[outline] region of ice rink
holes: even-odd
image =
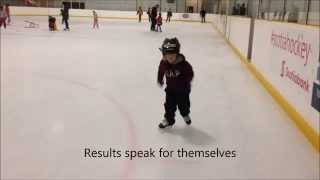
[[[23,178],[40,179],[127,179],[297,179],[319,179],[319,155],[285,113],[250,73],[246,70],[232,50],[210,24],[178,22],[164,23],[162,33],[150,32],[148,22],[138,23],[134,20],[100,20],[100,30],[92,29],[92,19],[70,18],[70,31],[64,32],[58,18],[58,32],[49,32],[47,26],[47,17],[12,17],[13,24],[1,30],[1,179],[19,179]],[[191,102],[191,116],[193,123],[190,127],[186,126],[178,111],[175,126],[170,129],[162,130],[158,129],[158,124],[163,119],[165,92],[156,85],[157,70],[161,57],[159,48],[165,37],[178,37],[182,46],[181,51],[194,68],[195,77],[192,83]],[[189,150],[228,150],[237,152],[235,158],[180,158],[176,156],[169,158],[138,158],[131,160],[124,158],[95,158],[85,157],[85,147],[94,150],[107,150],[111,148],[123,151],[128,150],[146,150],[151,148],[157,151],[161,148],[174,151],[180,148]],[[40,28],[24,28],[26,19],[40,24]]]

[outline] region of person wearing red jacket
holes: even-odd
[[[49,16],[48,20],[49,28],[50,31],[53,31],[57,30],[56,25],[56,18],[52,16]]]
[[[193,78],[194,74],[192,66],[187,62],[184,55],[180,53],[180,44],[177,38],[170,39],[166,38],[163,43],[161,49],[163,56],[158,68],[158,78],[157,80],[160,87],[162,87],[164,83],[163,79],[165,75],[166,85],[165,91],[166,93],[166,99],[164,104],[165,110],[164,118],[160,124],[159,123],[159,128],[165,128],[171,126],[175,124],[175,113],[178,107],[179,111],[187,125],[191,125],[190,110],[190,102],[191,82]]]
[[[161,25],[162,27],[162,17],[160,12],[158,16],[156,19],[156,29],[157,33],[158,31],[162,32]]]

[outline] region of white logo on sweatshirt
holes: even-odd
[[[167,70],[165,73],[166,77],[171,78],[175,78],[177,77],[182,73],[178,70]]]

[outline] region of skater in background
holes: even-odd
[[[6,28],[6,13],[2,5],[0,5],[0,30],[3,24],[4,28]]]
[[[157,14],[158,16],[157,11],[157,6],[153,6],[155,7],[152,7],[151,14],[151,31],[155,31],[156,22]]]
[[[137,11],[137,14],[139,18],[139,22],[141,22],[141,18],[143,14],[143,9],[142,11],[141,5]]]
[[[190,111],[190,102],[191,82],[193,78],[194,74],[192,66],[187,62],[184,55],[180,53],[180,44],[177,38],[168,39],[166,38],[163,43],[161,49],[163,57],[160,63],[158,70],[158,83],[161,88],[164,83],[163,79],[165,75],[166,82],[166,86],[165,90],[166,94],[166,99],[164,104],[165,110],[164,118],[160,124],[159,123],[159,128],[165,128],[171,126],[175,124],[175,113],[178,108],[186,124],[189,125],[191,124]]]
[[[239,13],[241,16],[245,16],[246,14],[246,7],[245,3],[242,3],[242,4],[239,9]]]
[[[63,6],[60,10],[60,14],[62,17],[61,25],[62,24],[64,24],[63,9]]]
[[[93,21],[94,19],[93,24],[93,28],[96,28],[96,26],[99,30],[98,16],[98,15],[94,9],[93,12]]]
[[[160,12],[156,20],[156,31],[159,32],[159,31],[162,32],[161,25],[162,27],[162,17]]]
[[[7,24],[10,25],[11,21],[10,8],[8,3],[6,4],[5,4],[4,8],[6,15],[7,20]]]
[[[149,21],[150,23],[151,21],[151,11],[149,7],[147,13]]]
[[[49,30],[52,31],[56,31],[57,29],[56,22],[56,18],[52,16],[49,16],[48,20],[49,26]]]
[[[36,6],[36,2],[32,0],[25,0],[25,5],[28,6]]]
[[[169,9],[167,12],[167,15],[166,22],[170,22],[172,16],[172,12],[170,8]]]
[[[239,15],[240,13],[240,5],[237,3],[234,7],[233,5],[232,15]]]
[[[69,9],[70,7],[65,3],[63,3],[63,9],[62,13],[63,21],[65,25],[65,29],[63,30],[70,30],[69,27],[69,21],[68,23],[69,17]]]
[[[201,23],[205,23],[206,22],[205,17],[206,17],[206,13],[205,9],[202,9],[200,12],[201,19]]]

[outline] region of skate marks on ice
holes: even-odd
[[[194,145],[203,146],[210,145],[216,142],[216,139],[206,132],[192,125],[188,126],[182,127],[175,126],[163,129],[159,129],[160,132],[162,133],[166,133],[174,136],[178,136],[182,138],[187,144]]]
[[[125,117],[124,118],[127,122],[129,134],[130,144],[132,148],[136,143],[136,134],[134,131],[134,125],[132,116],[130,115],[130,111],[120,102],[109,92],[104,91],[100,89],[99,88],[98,86],[90,85],[87,83],[76,80],[69,79],[59,76],[47,73],[41,72],[28,72],[31,74],[36,78],[47,79],[59,81],[64,82],[71,85],[80,87],[86,89],[90,91],[94,91],[97,94],[101,96],[109,102],[116,106],[121,115]]]
[[[84,89],[97,95],[101,97],[101,99],[114,106],[115,108],[122,117],[121,119],[124,121],[125,128],[127,133],[126,143],[127,143],[129,149],[136,149],[137,141],[137,134],[136,134],[134,121],[129,109],[121,102],[110,92],[104,89],[100,88],[100,84],[94,84],[75,79],[68,78],[54,74],[44,72],[32,71],[24,71],[25,75],[29,77],[29,78],[40,79],[51,82],[55,84],[60,83],[65,84],[70,86],[74,86],[79,88]],[[135,165],[134,161],[125,160],[120,168],[122,172],[117,175],[122,179],[126,179],[130,177],[134,173]],[[58,124],[54,124],[53,127],[54,132],[63,130],[63,122],[59,122]],[[16,70],[9,70],[10,73],[19,72]]]

